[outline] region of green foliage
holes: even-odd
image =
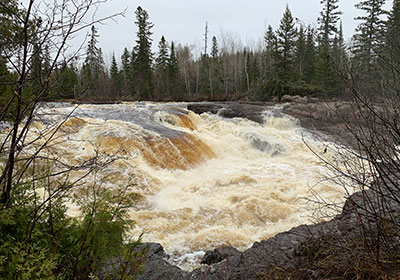
[[[105,74],[104,61],[101,48],[98,47],[98,39],[99,35],[97,33],[97,29],[92,25],[90,37],[87,48],[86,53],[86,57],[84,63],[82,67],[82,77],[81,81],[83,89],[88,89],[88,94],[93,95],[98,92],[99,84],[101,80],[104,80]]]
[[[119,71],[118,66],[115,55],[113,52],[112,60],[109,72],[110,74],[111,81],[112,87],[112,96],[115,98],[119,96],[121,92],[123,84],[122,85],[123,80],[122,77],[122,73],[123,72]]]
[[[137,199],[136,195],[127,191],[127,189],[110,190],[95,184],[83,190],[75,200],[81,210],[80,216],[74,218],[67,216],[65,202],[70,193],[58,186],[56,190],[43,180],[34,184],[30,182],[20,185],[13,186],[8,208],[3,208],[0,214],[0,278],[14,279],[89,279],[90,275],[102,274],[104,279],[114,279],[112,275],[124,279],[134,279],[141,270],[141,253],[132,251],[132,246],[139,244],[135,241],[131,246],[125,244],[126,234],[133,224],[128,215],[128,209],[133,206]],[[119,262],[109,271],[102,271],[103,267],[112,260],[118,258]],[[44,196],[39,196],[36,191],[44,187]],[[131,269],[122,271],[121,268],[128,264]]]
[[[319,96],[323,90],[321,87],[306,83],[303,82],[299,83],[286,83],[281,80],[273,78],[262,84],[256,87],[256,94],[257,98],[263,101],[268,101],[275,97],[279,99],[284,95],[289,95],[310,96]]]
[[[319,28],[321,44],[326,46],[329,45],[330,38],[337,33],[337,24],[342,13],[341,11],[338,11],[338,0],[321,0],[320,4],[323,4],[323,9],[320,14],[318,21],[320,25]]]
[[[14,0],[2,0],[0,4],[0,57],[4,57],[4,52],[5,50],[9,51],[17,47],[19,41],[18,34],[21,30],[21,17],[22,11],[18,9],[18,2]]]
[[[375,56],[374,51],[378,51],[377,48],[381,46],[383,41],[385,26],[385,21],[382,16],[388,13],[383,9],[383,5],[385,4],[386,0],[365,0],[355,5],[356,8],[364,11],[366,15],[357,17],[354,19],[361,21],[361,22],[357,28],[357,33],[354,37],[355,41],[355,47],[353,51],[361,58],[365,61],[366,65],[368,65],[370,59]]]
[[[54,93],[51,97],[58,98],[69,98],[67,99],[77,98],[76,93],[78,85],[78,75],[76,70],[73,64],[68,65],[64,62],[60,69],[58,69],[53,77],[56,82]]]
[[[132,70],[135,78],[136,84],[136,90],[139,95],[140,99],[149,99],[152,97],[154,88],[153,82],[152,63],[152,54],[151,50],[152,40],[151,38],[153,25],[149,20],[149,16],[147,12],[139,6],[135,12],[136,16],[136,24],[138,28],[136,45],[134,49],[136,56],[132,56]]]
[[[280,23],[280,26],[276,33],[277,35],[277,49],[278,53],[277,57],[276,68],[277,69],[279,78],[286,82],[292,81],[294,76],[294,57],[296,41],[297,31],[295,27],[294,19],[288,6],[286,6],[286,9]]]

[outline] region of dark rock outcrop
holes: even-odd
[[[171,264],[167,261],[169,257],[164,251],[163,247],[157,243],[143,243],[135,249],[139,251],[145,252],[144,263],[145,261],[145,268],[142,274],[140,274],[139,279],[148,280],[155,279],[153,280],[170,279],[183,279],[186,273],[177,267]]]
[[[274,103],[242,102],[204,102],[200,103],[189,103],[186,108],[198,114],[205,113],[217,114],[225,118],[244,118],[258,123],[263,124],[264,120],[262,113],[266,110],[268,106],[272,106]]]
[[[241,252],[236,249],[232,247],[222,247],[215,249],[212,251],[207,251],[201,261],[201,264],[205,264],[210,265],[218,263],[224,260],[239,257],[241,256]]]

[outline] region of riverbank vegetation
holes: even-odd
[[[128,217],[128,210],[132,208],[137,199],[137,195],[129,191],[130,185],[120,189],[105,188],[105,179],[100,176],[98,170],[103,169],[117,159],[113,156],[103,157],[96,154],[91,158],[75,162],[70,162],[57,156],[52,143],[61,126],[68,118],[64,119],[61,124],[41,128],[35,132],[32,126],[36,115],[37,104],[43,100],[54,90],[53,85],[56,81],[61,65],[69,65],[75,52],[69,54],[69,40],[76,33],[108,18],[92,18],[93,22],[87,22],[83,19],[98,5],[105,1],[65,1],[48,4],[31,0],[25,8],[21,8],[16,0],[0,1],[0,122],[1,128],[0,143],[0,279],[98,279],[134,279],[142,269],[142,252],[135,249],[140,240],[129,238],[127,234],[134,222]],[[71,204],[79,209],[74,215],[68,213]],[[65,80],[56,87],[62,87]]]
[[[389,60],[397,64],[399,28],[397,22],[398,13],[397,0],[389,12],[383,9],[385,1],[362,1],[356,5],[361,15],[355,19],[360,23],[351,41],[345,41],[338,0],[325,0],[320,3],[322,9],[315,25],[305,26],[302,21],[292,14],[288,5],[283,13],[279,27],[274,30],[270,25],[265,31],[263,43],[256,46],[246,46],[228,32],[219,35],[209,34],[207,23],[204,36],[204,45],[199,56],[194,55],[193,47],[180,42],[168,42],[166,37],[152,38],[153,24],[148,13],[139,6],[135,13],[137,31],[133,49],[124,48],[121,58],[113,56],[110,65],[105,65],[103,53],[99,45],[100,39],[95,25],[92,26],[84,54],[71,59],[60,62],[49,77],[52,87],[46,99],[115,100],[264,100],[278,98],[285,94],[329,98],[341,96],[346,92],[346,83],[342,80],[350,78],[365,92],[383,92],[394,80],[389,74],[390,70],[381,60]],[[45,43],[43,46],[37,46],[32,62],[32,72],[38,76],[44,76],[50,55],[48,47]],[[158,43],[158,52],[152,53],[152,45]]]

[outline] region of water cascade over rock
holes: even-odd
[[[331,201],[342,201],[344,195],[341,188],[323,179],[329,172],[318,160],[310,149],[317,153],[324,153],[329,143],[317,140],[298,125],[295,119],[281,113],[279,108],[265,108],[261,123],[242,118],[226,118],[216,110],[216,114],[208,113],[197,114],[189,110],[186,103],[168,104],[141,103],[74,106],[67,103],[49,103],[40,105],[34,126],[37,131],[51,125],[61,124],[49,148],[62,159],[71,163],[88,160],[95,155],[119,157],[100,172],[104,172],[101,183],[114,188],[132,183],[132,190],[140,194],[141,200],[131,214],[137,223],[132,236],[139,236],[142,232],[144,241],[161,243],[169,255],[176,256],[176,262],[183,267],[192,265],[203,256],[205,251],[221,246],[232,246],[240,250],[248,248],[256,241],[262,240],[301,224],[308,223],[319,209],[317,205],[311,202],[316,193],[323,194],[325,199]],[[324,157],[335,156],[331,148]],[[71,205],[71,214],[78,210]]]

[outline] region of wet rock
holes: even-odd
[[[204,102],[200,103],[189,103],[186,108],[198,114],[205,113],[217,114],[222,117],[227,118],[244,118],[261,124],[265,123],[264,122],[263,112],[270,106],[274,103],[269,103],[235,102]]]
[[[232,247],[222,247],[215,249],[212,251],[207,251],[201,261],[201,264],[205,264],[209,265],[218,263],[224,260],[241,256],[241,252],[236,249]]]
[[[282,102],[293,102],[293,96],[289,95],[283,95],[280,100]]]
[[[169,263],[167,260],[169,257],[164,251],[163,247],[157,243],[143,243],[135,249],[141,252],[145,252],[144,265],[145,268],[142,274],[140,274],[139,279],[147,280],[156,279],[182,279],[186,273],[179,268]]]
[[[203,102],[205,103],[192,103],[187,105],[187,109],[194,112],[194,113],[199,114],[206,113],[217,114],[222,107],[223,109],[223,106],[213,103]]]
[[[283,95],[280,100],[282,102],[289,102],[300,103],[304,104],[308,103],[308,97],[306,96],[292,95]]]

